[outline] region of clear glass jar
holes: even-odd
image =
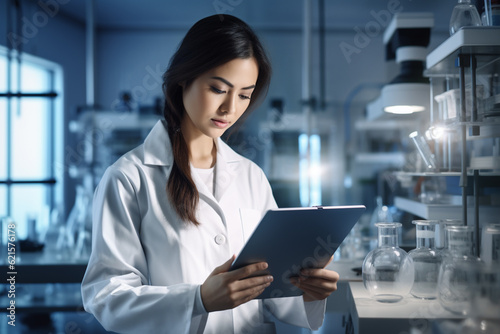
[[[479,262],[469,267],[468,276],[470,284],[471,296],[471,305],[469,317],[462,322],[459,334],[474,334],[478,333],[487,334],[496,334],[500,333],[500,266],[497,264],[488,264],[483,262]]]
[[[469,315],[471,308],[471,301],[470,276],[468,272],[473,266],[478,264],[479,258],[475,256],[474,229],[472,226],[446,226],[448,241],[448,249],[443,253],[444,255],[439,273],[438,282],[438,296],[440,304],[449,311],[456,314],[465,315]]]
[[[402,225],[399,223],[379,223],[375,224],[378,229],[378,247],[372,251],[365,257],[362,268],[362,272],[363,282],[371,297],[380,302],[393,303],[399,301],[410,292],[414,281],[414,268],[413,261],[403,249],[399,248],[398,243],[398,232]]]
[[[441,252],[435,250],[435,229],[439,222],[436,220],[414,220],[413,222],[416,226],[416,249],[410,251],[408,254],[413,260],[415,272],[415,277],[411,293],[415,297],[423,299],[433,299],[437,298],[437,286],[439,271],[441,263]]]
[[[481,252],[480,256],[481,260],[488,264],[494,264],[500,267],[500,224],[489,224],[484,226],[482,230],[481,247]]]
[[[456,4],[454,8],[450,20],[449,28],[450,36],[457,32],[461,28],[467,26],[481,26],[481,19],[478,12],[476,6],[472,5],[470,0],[459,0],[457,6]]]
[[[445,228],[448,226],[462,226],[464,225],[462,220],[460,219],[442,219],[444,220],[439,220],[439,223],[436,227],[436,234],[435,245],[437,250],[444,250],[448,248],[447,244],[448,242],[447,232]]]

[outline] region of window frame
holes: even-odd
[[[10,50],[0,44],[0,57],[4,57],[6,61],[6,85],[7,91],[0,91],[0,98],[6,99],[6,126],[7,130],[6,139],[6,178],[0,178],[0,186],[6,187],[5,212],[0,215],[11,216],[13,207],[12,198],[12,187],[16,185],[29,184],[45,185],[49,192],[47,205],[51,211],[57,205],[64,206],[64,174],[65,168],[63,163],[64,159],[64,130],[65,116],[63,110],[63,67],[51,61],[25,53],[18,54],[17,50]],[[49,102],[48,113],[50,118],[47,127],[50,134],[49,147],[44,163],[48,163],[49,171],[48,178],[35,180],[29,179],[12,179],[11,162],[12,152],[11,154],[13,136],[11,132],[12,128],[12,99],[18,99],[19,104],[22,99],[33,98],[31,97],[47,98]],[[11,66],[12,62],[17,62],[19,67],[26,63],[44,68],[50,75],[49,91],[24,93],[16,89],[22,85],[18,81],[18,87],[13,87],[13,76],[18,73],[12,73]]]

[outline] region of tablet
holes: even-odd
[[[263,261],[268,263],[268,268],[264,271],[255,274],[255,276],[269,274],[275,277],[273,281],[257,299],[286,297],[302,295],[302,291],[290,283],[290,277],[297,276],[302,268],[323,268],[358,220],[366,207],[361,205],[354,206],[326,206],[276,209],[268,211],[264,216],[233,263],[230,270],[237,269],[249,264]]]

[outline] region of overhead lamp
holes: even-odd
[[[387,62],[394,59],[400,66],[400,72],[393,80],[383,87],[379,98],[368,105],[368,114],[377,115],[382,111],[395,114],[410,114],[424,111],[429,109],[430,93],[429,79],[423,76],[428,45],[430,41],[431,28],[434,24],[434,18],[432,13],[396,13],[384,34],[383,41],[385,45],[386,57]]]

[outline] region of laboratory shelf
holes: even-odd
[[[427,70],[425,71],[425,75],[431,77],[435,76],[439,77],[446,76],[458,76],[457,58],[459,54],[473,54],[478,56],[478,72],[490,73],[499,72],[500,66],[498,59],[500,52],[500,27],[464,27],[445,41],[428,55],[426,61]]]
[[[406,198],[400,197],[396,197],[394,201],[394,205],[401,210],[408,212],[424,219],[462,219],[462,206],[459,202],[461,199],[452,196],[447,198],[451,200],[447,203],[429,204]],[[497,221],[500,214],[500,206],[485,206],[479,205],[479,220],[481,224],[489,222],[493,222]],[[468,205],[468,221],[473,222],[474,214],[473,206]]]
[[[379,120],[369,121],[371,120],[363,120],[355,122],[355,129],[362,131],[380,131],[395,130],[410,129],[414,129],[415,125],[414,118],[401,120],[397,119]]]
[[[81,284],[20,284],[16,283],[16,289],[15,304],[17,312],[28,313],[33,313],[72,312],[79,312],[84,310],[81,293]],[[3,305],[9,305],[11,298],[8,297],[7,292],[2,292],[0,295],[0,303]],[[4,308],[1,312],[5,312],[9,311]]]
[[[402,166],[405,161],[405,156],[403,152],[377,152],[373,153],[358,153],[354,155],[354,159],[355,163],[362,164],[368,164],[379,163],[388,164],[392,166]]]
[[[439,122],[435,122],[435,127],[445,127],[448,129],[455,131],[459,131],[462,126],[471,127],[475,126],[480,127],[480,133],[476,135],[472,135],[469,131],[466,134],[466,140],[479,140],[489,138],[495,138],[499,137],[500,133],[500,112],[499,115],[494,117],[488,117],[481,121],[471,122],[461,122],[457,120],[457,118],[438,121]],[[483,116],[482,114],[478,114],[478,116]]]
[[[396,177],[403,179],[409,177],[459,177],[463,174],[459,171],[448,171],[426,172],[414,172],[396,171],[398,172],[393,172]],[[500,176],[500,171],[496,172],[492,171],[479,171],[479,176],[491,177]],[[485,185],[494,185],[490,182],[494,182],[498,185],[495,186],[500,186],[495,180],[497,179],[488,179],[488,181],[480,184]],[[468,176],[471,177],[473,176],[473,171],[469,170],[468,172]]]
[[[87,267],[88,259],[58,259],[54,253],[49,256],[46,251],[40,252],[21,252],[21,256],[16,258],[15,270],[9,270],[8,265],[5,261],[0,261],[0,265],[1,271],[0,278],[4,283],[9,276],[9,272],[16,272],[16,283],[80,283],[82,280]]]

